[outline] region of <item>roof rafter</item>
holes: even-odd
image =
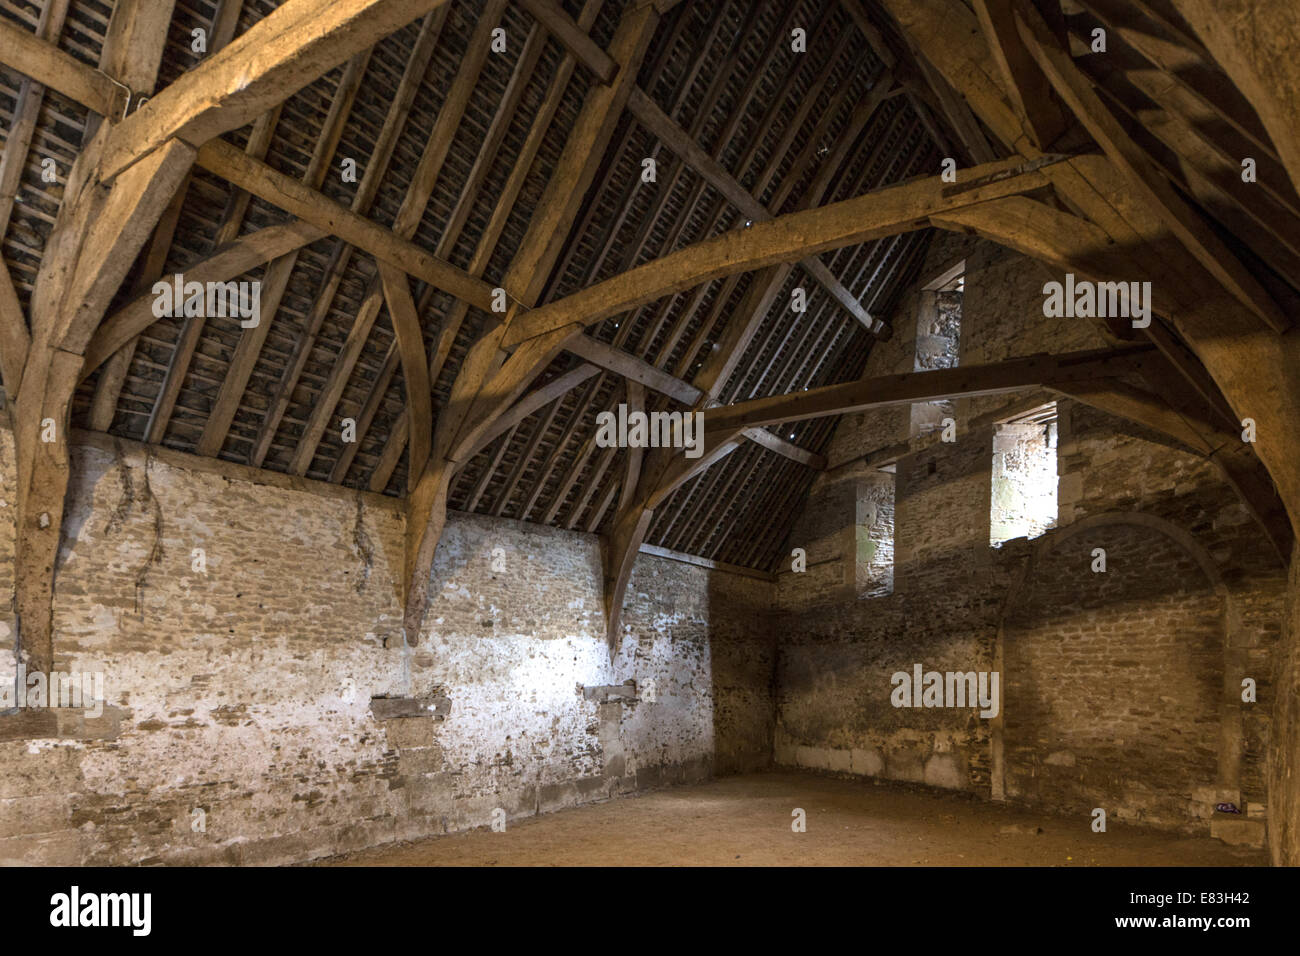
[[[419,248],[409,241],[415,235],[442,171],[456,131],[460,126],[474,88],[490,50],[491,34],[505,9],[505,0],[489,0],[471,38],[469,47],[428,139],[394,224],[392,235],[407,246]],[[299,440],[291,461],[290,470],[296,474],[307,474],[326,427],[333,416],[384,299],[378,278],[372,280],[352,328]],[[466,295],[426,275],[420,275],[396,262],[391,263],[484,311],[491,308],[493,287],[469,272],[457,269],[456,273],[481,294]],[[443,262],[437,255],[428,257],[434,261]],[[365,248],[364,243],[352,242],[359,247]]]
[[[277,313],[300,253],[295,249],[269,262],[263,277],[258,324],[242,333],[196,448],[197,454],[214,456],[219,453],[254,364]],[[366,51],[350,59],[336,90],[320,136],[316,140],[303,177],[303,184],[317,190],[322,183],[361,82],[371,51]],[[179,343],[145,437],[147,443],[161,440],[198,339],[198,332],[193,332]],[[263,115],[260,129],[265,135],[252,137],[245,151],[249,156],[261,160],[265,156],[279,110]],[[215,240],[217,244],[237,233],[247,202],[237,200],[228,204]],[[187,319],[185,331],[202,330],[203,318]],[[238,198],[251,196],[246,190],[236,188]]]
[[[307,222],[295,221],[286,224],[264,227],[216,249],[208,256],[186,268],[186,279],[204,283],[229,281],[269,261],[324,237],[326,232]],[[153,313],[154,295],[142,290],[136,297],[108,316],[96,331],[86,351],[82,377],[87,376],[119,349],[159,319]]]
[[[1164,220],[1136,191],[1132,181],[1104,157],[1083,156],[1045,171],[1064,200],[1097,226],[1103,235],[1127,254],[1124,277],[1131,277],[1134,266],[1146,275],[1165,274],[1173,280],[1154,284],[1157,312],[1169,318],[1215,382],[1235,415],[1255,418],[1259,437],[1251,447],[1266,466],[1294,527],[1300,524],[1300,474],[1292,467],[1300,457],[1300,385],[1293,373],[1295,358],[1295,335],[1254,334],[1242,337],[1224,332],[1252,322],[1244,307],[1189,253]],[[968,10],[955,0],[884,0],[902,27],[917,43],[943,53],[941,66],[988,126],[1005,144],[1016,141],[1016,124],[998,84],[985,70],[986,57]],[[1018,239],[1042,239],[1039,250],[1026,253],[1048,259],[1068,259],[1069,234],[1037,235]],[[1263,376],[1278,384],[1265,403],[1255,402],[1253,389]],[[990,220],[985,228],[1005,231],[1006,225]],[[1022,155],[1031,156],[1036,152],[1021,145]]]
[[[487,332],[470,350],[453,385],[450,402],[439,415],[433,455],[411,492],[407,523],[404,623],[409,634],[417,631],[423,618],[433,557],[445,520],[447,491],[456,466],[491,424],[514,401],[538,371],[548,364],[574,329],[563,327],[521,346],[508,359],[500,349],[501,340],[519,313],[518,303],[532,304],[541,293],[611,137],[659,18],[653,7],[633,8],[624,13],[609,49],[620,69],[612,84],[592,88],[566,141],[562,154],[502,284],[515,301],[501,325]]]
[[[252,158],[234,146],[221,140],[213,140],[197,152],[196,164],[328,233],[332,234],[415,277],[422,279],[479,308],[490,309],[493,287],[427,252],[397,231],[379,225],[298,181]]]
[[[1296,189],[1300,192],[1300,135],[1297,131],[1296,117],[1300,110],[1300,74],[1293,47],[1296,36],[1294,11],[1285,4],[1255,3],[1238,0],[1173,0],[1173,4],[1259,113],[1260,118],[1272,139]]]
[[[1067,118],[1054,96],[1047,80],[1030,55],[1016,29],[1013,11],[1013,0],[974,0],[973,6],[995,62],[1017,113],[1024,120],[1026,132],[1036,147],[1045,150],[1066,130]]]
[[[1029,52],[1063,100],[1115,164],[1125,172],[1133,186],[1207,271],[1256,316],[1277,331],[1284,331],[1291,323],[1270,295],[1248,271],[1233,252],[1214,234],[1156,170],[1153,163],[1133,144],[1066,52],[1058,46],[1047,26],[1035,12],[1019,7],[1016,12],[1017,26]]]
[[[448,1],[444,0],[288,0],[227,46],[187,72],[115,128],[104,149],[100,170],[109,179],[160,145],[174,138],[199,148],[224,133],[247,124],[350,57]]]
[[[524,84],[540,58],[545,37],[541,30],[535,28],[530,34],[468,178],[466,186],[434,253],[445,254],[454,246],[467,222],[471,202],[482,188],[489,167],[495,158],[523,92]],[[481,277],[495,248],[560,99],[574,64],[567,56],[551,83],[543,105],[534,118],[529,133],[486,228],[480,237],[468,270],[471,275]],[[442,323],[431,350],[428,375],[431,386],[436,384],[468,312],[468,305],[457,300]],[[369,478],[370,490],[381,491],[386,487],[409,439],[406,413],[404,409],[390,429],[380,460]],[[594,16],[602,0],[588,3],[584,16]]]
[[[113,125],[130,90],[108,75],[89,68],[46,41],[6,21],[0,22],[5,52],[21,51],[22,69],[107,118],[89,138],[69,173],[54,227],[46,243],[31,299],[31,339],[18,391],[15,430],[18,488],[15,600],[22,623],[20,649],[30,671],[48,671],[53,661],[53,585],[68,475],[68,422],[73,392],[87,362],[84,356],[111,300],[139,252],[190,171],[196,157],[195,145],[246,123],[331,68],[442,0],[288,0],[237,40],[189,72],[126,119]],[[157,67],[148,51],[160,49],[159,5],[142,6],[112,31],[130,72],[143,75]],[[54,441],[40,440],[47,419],[55,421]],[[132,339],[130,334],[103,353],[101,360]]]

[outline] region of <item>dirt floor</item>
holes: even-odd
[[[511,822],[503,833],[484,829],[370,850],[324,861],[328,865],[428,866],[667,865],[837,865],[1046,866],[1267,865],[1266,852],[1230,846],[1217,840],[1111,823],[1106,833],[1092,833],[1090,817],[1049,816],[934,790],[804,773],[775,772],[723,778],[704,784],[665,789]],[[806,810],[806,833],[792,832],[793,809]]]

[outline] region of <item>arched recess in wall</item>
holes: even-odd
[[[993,796],[1086,812],[1102,806],[1112,819],[1137,819],[1168,826],[1190,827],[1212,815],[1215,802],[1240,799],[1241,721],[1232,635],[1238,617],[1232,597],[1212,556],[1191,534],[1161,518],[1141,512],[1110,512],[1090,516],[1042,537],[1007,593],[999,621],[994,667],[1002,673],[1002,706],[992,728]],[[1105,550],[1106,571],[1094,571],[1098,547]]]

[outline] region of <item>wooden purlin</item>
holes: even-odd
[[[473,275],[482,275],[492,257],[519,194],[523,189],[528,172],[541,146],[551,122],[560,106],[566,87],[577,64],[574,56],[566,54],[557,67],[541,106],[531,117],[529,131],[501,195],[497,201],[490,219],[479,238],[468,271]],[[456,302],[442,324],[431,356],[430,381],[436,383],[468,313],[468,307],[462,302]],[[381,463],[368,479],[371,490],[381,490],[386,486],[406,443],[406,428],[396,426],[390,431]],[[599,12],[605,0],[588,0],[578,21],[589,26]]]
[[[454,136],[461,123],[474,87],[490,50],[491,34],[505,8],[505,0],[491,0],[477,24],[468,49],[426,144],[391,232],[400,240],[407,242],[414,236],[439,178]],[[295,474],[305,474],[315,457],[320,441],[346,386],[382,304],[383,291],[376,276],[370,283],[362,306],[344,348],[331,371],[322,393],[318,396],[291,460],[290,469]],[[466,298],[456,288],[437,281],[436,275],[420,276],[460,298]],[[479,281],[469,272],[468,281],[481,285],[487,292],[484,302],[471,295],[475,305],[486,306],[492,287]]]
[[[698,331],[694,342],[689,346],[674,372],[677,377],[685,378],[693,359],[724,303],[742,277],[738,275],[722,280],[721,290],[715,298],[713,318],[706,319]],[[765,129],[769,127],[790,95],[807,60],[800,57],[796,63],[796,68],[788,71],[782,86],[758,124],[758,128]],[[669,336],[670,343],[678,340],[688,326],[694,313],[706,295],[712,283],[702,283],[697,289],[691,303],[682,313],[676,326]],[[740,115],[735,115],[736,122],[727,124],[710,156],[715,162],[724,153],[739,127]],[[749,147],[742,155],[738,165],[738,177],[743,177],[761,145],[761,137],[753,137]],[[784,156],[774,148],[768,162],[758,174],[760,181],[770,179]],[[707,182],[701,176],[697,192],[692,196],[692,208]],[[666,362],[671,356],[672,347],[666,346],[662,353],[662,359],[655,364]],[[792,22],[793,8],[788,14],[783,28]],[[786,45],[776,43],[776,49],[782,49]],[[723,214],[720,209],[715,215],[715,219]],[[726,200],[720,196],[718,201],[722,204]]]
[[[394,156],[398,139],[404,128],[444,25],[449,7],[443,6],[427,15],[421,27],[378,136],[370,154],[350,207],[355,212],[366,216],[377,196],[380,184]],[[344,273],[355,249],[342,240],[336,240],[329,253],[329,266],[315,296],[312,309],[268,406],[249,456],[249,463],[258,467],[264,462],[276,433],[336,295]],[[333,130],[328,121],[325,128]]]
[[[680,163],[673,166],[672,176],[668,183],[656,185],[657,200],[628,246],[623,259],[623,265],[640,257],[649,238],[650,229],[645,224],[659,215],[683,167]],[[680,107],[684,103],[699,69],[705,60],[704,53],[716,37],[721,24],[722,6],[717,9],[710,29],[703,34],[696,47],[696,54],[692,59],[694,66],[679,83],[679,88],[674,100],[674,107]],[[631,190],[635,189],[638,182],[635,178],[630,181],[620,204],[621,212],[609,225],[600,251],[587,268],[586,277],[588,284],[597,275],[612,245],[618,228],[631,207]],[[575,410],[570,427],[539,475],[538,486],[543,488],[549,480],[551,467],[557,462],[580,422],[589,411],[585,403]],[[613,344],[615,349],[621,349],[636,326],[634,315],[619,323]],[[712,83],[699,112],[701,119],[709,115],[722,86],[716,80]],[[678,35],[686,25],[686,17],[680,17],[663,49],[665,53],[670,51]],[[572,473],[559,481],[559,498],[562,502],[577,476]],[[572,256],[577,247],[576,238],[582,234],[580,230],[575,232],[568,255]],[[584,228],[596,209],[596,202],[591,202]],[[580,468],[587,456],[575,457],[573,468]],[[625,134],[619,152],[625,149],[630,137],[630,128]],[[691,212],[685,208],[679,218],[684,222]],[[594,396],[600,383],[594,383],[588,393]],[[612,163],[605,184],[614,170]],[[556,275],[564,274],[562,268]],[[655,338],[652,332],[648,340]]]
[[[707,340],[717,335],[716,325],[732,293],[742,278],[742,274],[736,274],[724,280],[709,315],[698,329],[694,338],[679,361],[676,373],[679,377],[685,377],[691,368],[691,364]],[[781,154],[774,152],[760,177],[760,181],[769,180],[782,158]]]
[[[574,410],[563,436],[535,479],[534,499],[548,482],[550,469],[559,457],[578,424],[588,411],[585,399]],[[588,226],[595,209],[595,202],[590,202],[579,227],[574,231],[563,260],[555,275],[562,275],[577,246],[577,240]],[[587,282],[596,274],[608,250],[621,219],[615,219],[608,225],[602,250],[587,266]],[[686,17],[679,17],[661,54],[661,58],[671,50],[672,44],[686,25]],[[583,397],[588,400],[600,390],[604,374],[587,387]],[[599,188],[593,191],[593,195],[599,195],[608,185],[615,164],[610,163],[606,170],[604,179]],[[625,323],[615,341],[616,345],[622,344],[632,327],[630,323]],[[626,148],[630,138],[630,130],[625,130],[617,151],[611,155],[616,156]],[[689,85],[684,85],[679,94],[679,102],[689,90]],[[721,22],[719,9],[713,33]],[[662,59],[654,67],[662,66]]]
[[[755,530],[751,547],[744,552],[733,555],[735,560],[751,566],[765,563],[755,555],[773,554],[772,549],[779,545],[784,532],[780,530],[779,516],[792,514],[793,503],[799,496],[791,492],[787,499],[769,508],[754,503],[752,513],[772,516],[771,527]],[[650,540],[662,541],[667,528],[675,526],[681,515],[693,513],[697,499],[709,500],[701,492],[701,479],[682,489],[659,510],[665,515],[664,520],[657,520],[648,536]],[[792,471],[782,465],[775,468],[767,484],[772,488],[807,489],[800,470]],[[829,438],[834,420],[827,419],[816,422],[812,434],[816,436],[810,443],[811,447],[821,447]],[[829,378],[837,378],[843,373],[836,369],[829,369]],[[813,349],[821,354],[829,355],[837,350]],[[837,364],[843,366],[851,360],[846,354]],[[798,390],[801,380],[796,380],[790,390]],[[781,497],[770,489],[766,497]],[[719,537],[719,549],[725,543],[725,538]],[[809,386],[816,385],[816,379],[809,379]],[[733,523],[739,519],[738,512],[733,515]],[[720,550],[712,556],[722,556]]]

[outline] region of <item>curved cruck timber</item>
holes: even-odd
[[[401,521],[401,546],[387,549],[403,639],[414,646],[435,602],[450,516],[473,514],[598,535],[603,595],[598,617],[609,661],[623,648],[635,569],[656,554],[779,582],[808,496],[845,464],[834,437],[883,409],[941,420],[952,403],[1036,393],[1114,418],[1211,466],[1277,567],[1292,565],[1300,508],[1300,72],[1294,7],[1281,0],[725,0],[203,0],[185,7],[170,0],[5,0],[0,7],[0,238],[0,391],[12,455],[12,622],[26,672],[51,673],[61,655],[60,583],[81,516],[72,508],[79,445],[126,448],[284,489],[332,487],[357,499],[357,528],[339,532],[370,572],[377,550],[362,528],[361,503],[386,499]],[[957,364],[923,363],[918,343],[940,325],[895,334],[898,316],[957,287],[925,271],[943,244],[998,251],[1030,266],[1005,292],[1070,277],[1113,307],[1068,312],[1081,336],[1046,345],[981,345]],[[1300,624],[1293,610],[1279,630],[1268,776],[1271,851],[1275,862],[1300,863]],[[921,431],[879,442],[883,466],[916,450]],[[674,440],[698,422],[694,449]]]

